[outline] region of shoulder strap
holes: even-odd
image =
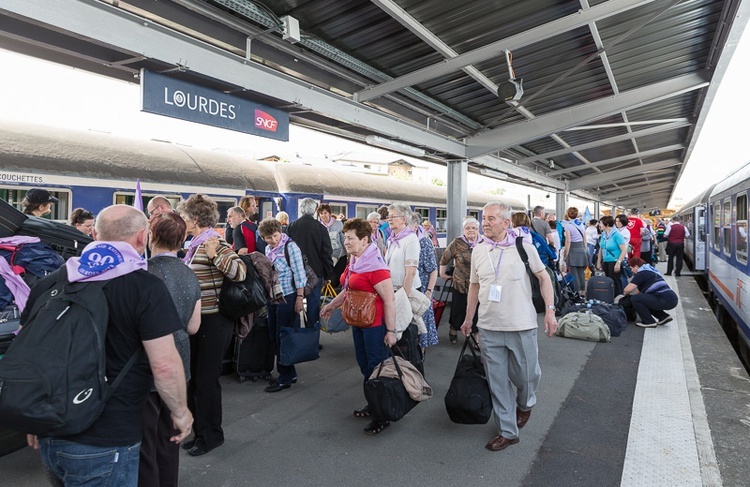
[[[528,255],[523,246],[523,236],[518,236],[516,239],[516,245],[519,255],[521,258],[523,262],[527,268],[529,266]]]

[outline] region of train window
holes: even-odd
[[[479,221],[480,221],[479,214],[479,210],[469,210],[468,212],[468,216],[476,219]]]
[[[153,197],[158,196],[165,197],[176,210],[178,204],[182,201],[182,197],[179,195],[170,195],[151,193],[142,193],[142,202],[144,210],[147,208],[148,203]],[[133,206],[135,198],[135,192],[115,192],[113,198],[113,204],[122,204],[130,206]]]
[[[416,213],[420,215],[420,217],[421,221],[428,220],[429,218],[429,208],[421,207],[415,207],[414,210]]]
[[[735,244],[736,252],[736,257],[738,261],[746,264],[748,260],[747,235],[747,231],[748,223],[747,219],[748,209],[747,194],[742,194],[737,196],[736,203],[736,240]]]
[[[347,205],[346,203],[341,203],[327,202],[330,206],[332,211],[331,210],[332,215],[336,215],[343,214],[344,216],[348,216]]]
[[[356,218],[367,219],[367,215],[373,212],[376,212],[378,207],[377,205],[370,205],[356,204]]]
[[[723,252],[727,255],[731,255],[731,200],[726,200],[723,204],[722,224],[723,240]]]
[[[447,209],[438,208],[436,211],[436,232],[442,233],[447,231]]]
[[[714,206],[713,218],[714,222],[713,227],[713,243],[714,249],[718,251],[720,247],[719,246],[720,238],[719,240],[721,226],[720,222],[721,216],[721,207],[719,203],[716,203]]]
[[[71,190],[56,190],[52,188],[44,188],[49,191],[51,195],[60,201],[52,205],[50,214],[42,216],[44,218],[59,221],[67,221],[72,210],[71,205]],[[20,211],[23,211],[22,202],[29,188],[16,188],[8,189],[5,187],[0,190],[0,199],[4,200]]]

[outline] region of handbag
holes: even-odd
[[[366,381],[364,385],[365,396],[372,411],[373,418],[380,421],[398,421],[418,404],[408,393],[403,383],[403,373],[398,363],[392,356],[391,359],[395,365],[399,378],[381,377],[380,375],[383,365],[390,358],[385,358],[379,366],[377,376]]]
[[[238,282],[233,281],[225,276],[218,299],[220,313],[229,318],[235,320],[259,310],[267,305],[268,298],[267,297],[265,287],[258,274],[252,262],[252,258],[248,255],[240,255],[239,258],[244,262],[247,269],[245,280]]]
[[[452,421],[459,424],[486,424],[490,419],[492,412],[492,398],[484,367],[474,349],[477,343],[471,334],[465,341],[461,351],[454,375],[444,400],[447,413]],[[468,348],[472,354],[464,354],[471,339],[474,346]]]
[[[333,310],[328,318],[320,317],[321,330],[330,333],[334,333],[346,331],[350,328],[349,327],[343,318],[341,308],[340,307]],[[327,283],[323,290],[321,297],[321,307],[332,301],[337,295],[336,291],[330,283]]]
[[[376,312],[376,301],[378,294],[365,291],[353,290],[347,288],[345,301],[342,307],[342,315],[344,320],[348,325],[363,328],[371,327],[374,323]]]
[[[278,362],[282,365],[293,365],[299,363],[315,360],[319,358],[319,343],[320,329],[318,323],[311,327],[307,322],[303,328],[295,323],[295,325],[288,327],[280,327],[279,332],[279,351]],[[301,313],[303,322],[307,319],[305,311]]]

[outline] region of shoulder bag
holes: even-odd
[[[374,323],[376,312],[376,301],[378,294],[365,291],[353,290],[347,288],[345,301],[342,307],[342,315],[344,320],[348,325],[356,327],[365,328],[371,327]]]

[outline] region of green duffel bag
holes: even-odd
[[[559,321],[557,335],[563,337],[598,342],[610,342],[611,338],[611,333],[609,328],[603,320],[598,316],[588,311],[583,311],[565,314]]]

